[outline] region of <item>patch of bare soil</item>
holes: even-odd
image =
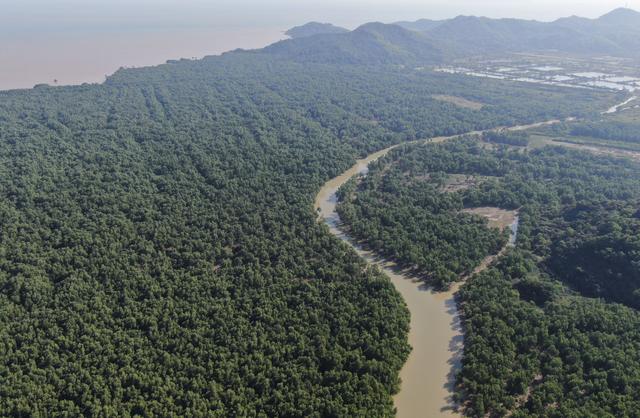
[[[518,212],[517,210],[506,210],[495,207],[479,207],[475,208],[462,209],[462,212],[478,215],[487,218],[489,222],[489,227],[498,228],[501,230],[511,226],[515,222]]]
[[[483,108],[484,104],[466,99],[461,97],[445,95],[432,95],[432,98],[439,101],[446,102],[453,104],[459,107],[466,108],[474,110],[479,110]]]

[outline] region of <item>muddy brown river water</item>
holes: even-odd
[[[409,335],[409,342],[413,349],[401,372],[402,386],[400,393],[395,396],[394,401],[398,411],[397,417],[424,417],[459,416],[453,410],[451,381],[459,361],[463,339],[453,294],[432,292],[416,279],[396,272],[393,263],[381,261],[372,253],[363,249],[352,241],[347,235],[338,228],[340,220],[335,208],[337,203],[336,190],[354,175],[366,173],[368,164],[386,154],[391,149],[385,149],[357,162],[352,168],[325,184],[316,199],[316,207],[333,234],[351,245],[369,263],[379,265],[403,297],[411,314],[411,327]]]
[[[372,154],[360,160],[348,170],[324,184],[316,198],[315,205],[320,217],[328,226],[332,234],[347,243],[362,257],[369,263],[380,267],[403,297],[411,314],[411,324],[408,338],[412,351],[400,374],[402,382],[400,391],[394,398],[398,418],[428,418],[461,416],[452,399],[455,374],[460,364],[463,346],[463,334],[454,295],[459,286],[453,286],[449,292],[434,292],[423,284],[418,278],[397,270],[394,263],[382,260],[373,253],[362,248],[339,228],[340,218],[336,211],[337,198],[336,191],[353,176],[366,174],[370,163],[382,157],[402,143]],[[558,119],[529,125],[523,125],[497,129],[520,130],[557,123]],[[463,136],[458,135],[417,141],[412,143],[441,142]],[[483,131],[474,131],[467,134],[479,134]]]

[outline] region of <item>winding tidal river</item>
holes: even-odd
[[[340,219],[335,209],[337,201],[336,190],[354,175],[366,173],[368,164],[386,154],[391,149],[386,149],[361,160],[349,170],[325,184],[316,198],[316,207],[320,209],[320,214],[334,235],[348,243],[369,263],[378,265],[390,278],[393,284],[403,297],[411,314],[411,324],[409,339],[412,351],[400,374],[402,381],[402,389],[395,397],[394,401],[398,411],[397,417],[422,417],[459,416],[453,411],[452,392],[453,374],[457,368],[462,350],[462,335],[453,293],[435,293],[429,290],[417,279],[395,271],[393,263],[381,261],[372,253],[361,248],[339,229]]]
[[[400,374],[402,381],[401,391],[394,397],[398,418],[427,418],[459,416],[452,398],[455,374],[459,368],[463,346],[463,335],[454,295],[459,286],[453,286],[450,291],[437,293],[426,287],[418,278],[397,270],[394,263],[382,260],[372,252],[365,250],[339,228],[340,218],[336,211],[337,198],[336,191],[347,181],[355,175],[368,173],[368,165],[402,144],[398,144],[372,154],[361,160],[348,170],[327,182],[316,196],[315,206],[320,216],[328,226],[332,234],[349,244],[362,257],[369,263],[380,267],[403,297],[411,314],[411,324],[408,338],[412,351]],[[560,122],[558,119],[529,125],[523,125],[505,128],[509,130],[521,130]],[[414,141],[414,143],[441,142],[463,136],[457,135],[449,137],[440,137],[427,140]],[[483,131],[474,131],[467,134],[479,134]],[[482,265],[488,265],[491,259]]]

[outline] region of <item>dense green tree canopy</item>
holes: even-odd
[[[611,100],[586,91],[563,90],[397,69],[292,64],[257,54],[229,54],[197,61],[180,61],[157,67],[119,71],[101,85],[0,92],[0,415],[33,415],[386,416],[394,414],[390,395],[398,390],[398,371],[407,357],[408,311],[388,280],[367,266],[317,222],[311,201],[320,185],[352,164],[356,157],[407,139],[592,112]],[[431,99],[432,93],[461,95],[488,104],[476,112]]]
[[[463,367],[458,376],[458,396],[468,416],[489,416],[609,417],[636,416],[640,406],[640,292],[639,210],[640,194],[640,164],[634,161],[556,147],[533,149],[482,142],[477,138],[465,138],[440,144],[402,146],[372,166],[367,177],[344,187],[340,212],[350,232],[385,255],[416,266],[438,285],[460,278],[460,264],[472,269],[493,248],[480,238],[492,235],[482,222],[474,223],[459,211],[464,207],[492,206],[507,209],[519,209],[520,219],[517,243],[497,265],[474,276],[462,288],[458,298],[465,336]],[[443,186],[453,176],[476,179],[460,190],[448,191]]]

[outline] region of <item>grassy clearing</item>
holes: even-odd
[[[478,110],[482,109],[485,105],[481,103],[473,101],[460,97],[456,96],[442,95],[435,95],[431,96],[436,100],[453,104],[459,107],[466,108],[474,110]]]
[[[508,227],[509,227],[515,222],[518,212],[517,210],[506,210],[495,207],[478,207],[474,208],[463,209],[462,212],[482,216],[489,220],[489,227],[496,228],[503,230]]]
[[[441,191],[447,193],[451,193],[468,189],[476,186],[493,177],[487,176],[481,176],[461,174],[449,174],[446,179],[442,188],[441,187]]]

